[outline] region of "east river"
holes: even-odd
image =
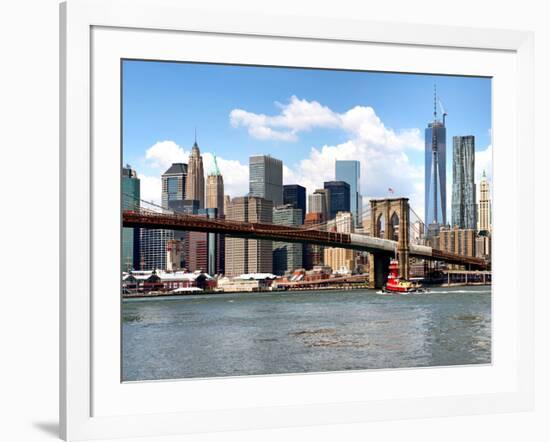
[[[202,295],[157,298],[125,299],[122,303],[123,327],[123,381],[313,372],[389,368],[484,364],[491,362],[491,292],[488,286],[435,288],[430,293],[409,295],[384,295],[372,290],[322,291]]]

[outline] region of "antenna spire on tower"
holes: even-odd
[[[434,82],[434,114],[433,112],[434,117],[434,121],[437,120],[437,94],[436,85]]]
[[[217,157],[215,153],[213,156],[214,161],[214,165],[215,173],[217,176],[221,175],[217,162]]]
[[[195,125],[194,132],[194,141],[196,146],[197,143],[197,132],[196,127]]]

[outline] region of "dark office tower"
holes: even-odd
[[[335,165],[335,176],[336,180],[347,182],[350,186],[350,210],[354,216],[354,223],[355,227],[362,227],[362,197],[360,193],[360,162],[356,160],[336,160]]]
[[[305,223],[304,222],[306,210],[306,189],[302,186],[295,184],[289,185],[283,185],[283,204],[291,204],[294,208],[302,210],[301,219],[301,224]]]
[[[208,232],[203,234],[206,235],[206,266],[204,271],[213,276],[225,273],[225,235]],[[199,214],[207,218],[214,219],[221,218],[217,208],[205,208],[198,211]]]
[[[277,275],[283,275],[288,271],[292,271],[302,267],[303,263],[303,245],[299,243],[290,243],[275,241],[273,243],[273,273]],[[286,204],[273,208],[273,224],[297,227],[302,224],[302,213],[301,209],[296,208],[291,204]]]
[[[475,169],[475,140],[474,136],[455,136],[453,139],[453,177],[452,200],[452,226],[461,229],[477,229],[476,199],[476,189],[474,177]]]
[[[188,167],[186,163],[173,163],[169,168],[162,176],[162,205],[164,208],[168,208],[171,201],[182,201],[185,197],[186,180]]]
[[[329,219],[334,219],[337,213],[342,211],[345,212],[350,212],[350,186],[347,182],[341,181],[330,181],[324,183],[324,189],[330,190],[330,198]]]
[[[437,118],[437,102],[438,98],[434,88],[434,107],[433,120],[425,130],[425,221],[429,236],[437,232],[440,226],[447,224],[446,211],[446,135],[445,118],[447,114],[443,113],[441,122]]]
[[[272,202],[274,206],[283,204],[283,182],[282,161],[274,158],[268,155],[255,155],[250,157],[249,162],[249,196],[263,198]]]
[[[139,246],[140,240],[140,228],[136,227],[132,228],[122,228],[122,245],[121,266],[123,271],[127,271],[133,269],[139,269],[140,255],[140,250]],[[127,165],[122,171],[122,210],[139,210],[140,204],[140,181],[135,170],[131,169],[131,166]]]
[[[200,271],[205,272],[213,276],[219,274],[223,273],[223,265],[222,260],[224,255],[220,250],[223,245],[223,240],[222,235],[209,232],[197,232],[191,231],[186,233],[186,239],[183,250],[187,269],[191,272]],[[194,213],[198,217],[214,219],[218,218],[218,213],[216,208],[208,208],[206,209],[199,209]]]
[[[204,239],[206,234],[201,232],[179,231],[173,231],[173,238],[179,240],[183,245],[182,262],[180,263],[180,267],[184,267],[191,271],[201,269],[206,272],[206,270],[202,261],[197,264],[196,257],[197,254],[190,250],[191,241],[194,241],[195,244],[199,241]],[[185,199],[183,200],[177,200],[169,201],[168,208],[176,213],[192,215],[197,215],[199,212],[199,208],[200,202],[197,200]],[[190,258],[193,254],[195,261],[192,263]],[[191,266],[194,268],[191,270]]]

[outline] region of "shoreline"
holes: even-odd
[[[229,292],[221,291],[208,291],[200,292],[178,293],[165,292],[159,293],[152,293],[122,294],[121,297],[122,300],[133,299],[173,297],[200,296],[212,296],[230,294],[245,294],[268,293],[281,293],[290,292],[313,291],[338,291],[371,290],[375,291],[376,289],[362,286],[360,287],[327,287],[305,288],[281,289],[250,291],[233,291]],[[467,287],[472,286],[476,287],[485,286],[491,287],[491,283],[452,283],[450,284],[444,283],[438,284],[425,284],[425,288],[438,288],[461,287]]]

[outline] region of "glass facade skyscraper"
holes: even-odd
[[[133,269],[138,269],[140,260],[140,240],[139,227],[133,228],[122,228],[122,235],[121,266],[123,271],[127,271]],[[140,206],[140,181],[135,170],[131,169],[131,166],[128,165],[122,169],[122,181],[121,185],[122,191],[122,210],[137,210]]]
[[[341,181],[330,181],[324,183],[324,188],[330,191],[329,197],[330,201],[328,211],[329,209],[329,214],[328,219],[335,219],[337,212],[350,212],[350,186],[347,182]]]
[[[182,201],[185,197],[185,193],[187,173],[188,169],[187,164],[183,163],[173,163],[162,175],[162,205],[164,208],[168,208],[171,201]]]
[[[436,114],[434,111],[434,120],[425,130],[425,222],[429,232],[437,231],[441,225],[447,224],[446,189],[446,134],[445,119],[443,122],[436,120]]]
[[[273,273],[277,275],[283,275],[288,271],[292,271],[302,267],[303,263],[303,245],[299,243],[290,243],[275,241],[273,243]],[[273,224],[297,227],[302,224],[302,211],[291,204],[286,204],[273,208]]]
[[[358,227],[362,226],[362,197],[360,193],[360,162],[356,160],[336,160],[335,165],[335,180],[347,182],[350,187],[350,210],[354,216],[354,225]]]
[[[301,210],[301,224],[305,223],[304,222],[306,210],[306,189],[302,186],[295,184],[290,185],[283,185],[283,204],[291,204],[295,208]]]
[[[250,157],[249,162],[249,196],[263,198],[272,202],[274,206],[283,204],[283,182],[282,161],[267,155],[255,155]]]
[[[455,136],[453,139],[453,177],[452,200],[452,226],[461,229],[477,229],[476,195],[476,189],[474,176],[475,170],[475,140],[474,136]]]

